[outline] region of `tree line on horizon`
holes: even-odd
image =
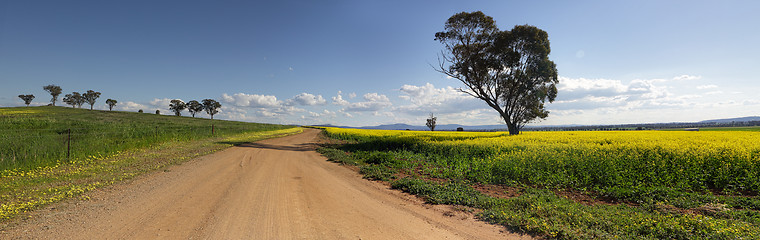
[[[88,103],[90,106],[90,110],[93,110],[95,103],[102,93],[92,90],[87,90],[85,93],[73,92],[69,94],[66,94],[62,100],[65,103],[74,107],[81,108],[82,104]],[[47,91],[52,97],[50,101],[51,101],[50,106],[54,106],[58,99],[58,98],[63,92],[61,86],[50,84],[52,85],[43,86],[43,90]],[[26,95],[18,95],[25,103],[28,106],[35,97],[34,95],[30,94]],[[118,101],[111,99],[107,99],[106,101],[110,111],[115,106]]]
[[[195,100],[192,100],[186,103],[179,99],[174,99],[170,101],[169,108],[171,110],[175,113],[176,116],[181,116],[181,112],[186,109],[191,113],[192,117],[195,117],[196,113],[204,111],[213,119],[213,116],[219,112],[218,109],[221,108],[221,104],[217,101],[213,99],[203,99],[201,103]]]
[[[174,112],[176,116],[181,116],[181,111],[186,109],[191,113],[192,117],[195,117],[196,113],[204,111],[213,119],[213,116],[218,113],[221,106],[219,102],[213,99],[204,99],[200,102],[193,100],[186,103],[178,99],[173,99],[168,107]],[[80,108],[84,103],[88,103],[90,106],[90,110],[93,110],[95,104],[101,93],[93,90],[89,90],[83,94],[78,92],[74,92],[65,95],[62,101],[67,104],[72,106],[72,108]],[[47,91],[52,96],[50,106],[54,106],[62,92],[63,92],[61,86],[50,84],[52,85],[43,86],[43,90]],[[28,107],[35,97],[33,94],[22,94],[18,96]],[[105,103],[109,106],[109,110],[110,112],[119,101],[108,98]],[[156,110],[156,114],[160,114],[160,110]],[[138,112],[143,113],[142,108]]]

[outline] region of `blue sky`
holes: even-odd
[[[116,110],[153,112],[157,109],[169,115],[168,103],[170,99],[193,100],[212,98],[222,103],[222,111],[215,118],[246,121],[295,124],[330,124],[356,126],[396,123],[422,125],[430,112],[437,113],[439,124],[502,124],[497,114],[482,102],[456,91],[462,84],[433,70],[443,46],[434,40],[434,32],[442,31],[446,19],[458,12],[479,10],[492,17],[503,31],[521,24],[534,25],[548,32],[552,49],[550,57],[557,65],[560,81],[558,100],[548,106],[550,117],[533,125],[576,124],[600,124],[693,121],[718,118],[760,115],[760,82],[757,77],[760,35],[757,25],[760,21],[760,2],[752,1],[369,1],[277,1],[273,3],[252,1],[0,1],[0,106],[22,106],[18,94],[35,94],[34,106],[48,104],[50,97],[41,87],[50,84],[60,85],[65,93],[92,89],[103,93],[95,108],[106,109],[105,98],[118,99]]]

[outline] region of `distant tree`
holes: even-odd
[[[141,108],[140,110],[139,108],[138,113],[143,113],[144,112]]]
[[[66,94],[62,100],[63,102],[72,106],[72,108],[76,107],[76,100],[73,98],[75,98],[73,94]]]
[[[500,31],[494,23],[493,19],[479,11],[471,13],[463,12],[454,15],[447,20],[444,31],[435,34],[435,39],[443,44],[445,48],[440,65],[436,70],[462,82],[468,88],[459,90],[481,100],[498,112],[505,122],[511,135],[519,134],[522,127],[533,120],[546,118],[549,112],[544,108],[545,101],[553,102],[557,94],[558,77],[555,63],[548,58],[550,51],[548,33],[534,26],[524,25],[515,26],[511,31]]]
[[[171,102],[169,106],[170,110],[172,110],[175,114],[177,116],[181,116],[181,111],[187,108],[187,106],[183,101],[178,99],[173,99],[175,100],[171,100]]]
[[[57,102],[58,96],[62,93],[62,89],[60,86],[54,85],[51,84],[51,85],[44,86],[43,89],[51,94],[52,98],[51,100],[52,106],[55,106],[56,100]]]
[[[160,115],[160,110],[157,109],[155,113],[155,114]]]
[[[18,95],[18,97],[22,99],[26,105],[27,106],[29,106],[32,101],[35,97],[35,96],[31,94],[26,94],[28,95]]]
[[[211,119],[213,119],[213,115],[214,115],[219,112],[218,111],[218,110],[221,106],[222,105],[218,102],[212,99],[205,99],[203,100],[202,101],[203,108],[206,112],[206,113],[210,115]]]
[[[91,109],[89,110],[93,110],[93,107],[96,102],[97,98],[102,94],[99,92],[97,92],[92,90],[88,90],[87,92],[82,95],[85,102],[86,102],[91,105]]]
[[[109,111],[112,111],[112,108],[117,104],[117,100],[112,99],[108,99],[107,98],[106,103],[109,107]]]
[[[64,98],[63,97],[63,102],[67,103],[68,104],[73,106],[71,107],[77,107],[81,108],[81,105],[84,104],[85,100],[83,96],[79,93],[78,92],[74,92],[70,94],[66,94]]]
[[[434,130],[436,126],[436,123],[437,117],[434,117],[434,115],[432,112],[429,119],[428,117],[426,125],[431,131],[435,131]]]
[[[204,110],[204,108],[202,104],[195,100],[194,100],[187,102],[186,106],[189,112],[191,113],[192,117],[195,117],[195,114]]]

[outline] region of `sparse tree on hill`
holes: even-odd
[[[141,108],[140,110],[139,108],[138,113],[143,113],[144,112]]]
[[[195,114],[204,110],[204,108],[202,104],[195,100],[194,100],[187,102],[186,106],[189,112],[191,113],[192,117],[195,117]]]
[[[210,115],[211,119],[213,119],[213,117],[217,112],[218,114],[218,110],[221,106],[222,105],[218,102],[212,99],[206,99],[202,100],[203,109],[207,112],[206,113]]]
[[[428,117],[426,125],[431,131],[435,131],[434,130],[436,126],[436,123],[437,117],[434,117],[434,115],[432,112],[429,119]]]
[[[155,113],[155,114],[160,115],[160,110],[157,109]]]
[[[58,96],[62,93],[62,89],[60,86],[54,85],[51,84],[51,85],[44,86],[43,89],[51,94],[52,98],[51,100],[52,106],[55,106],[56,100],[57,102]]]
[[[108,99],[107,98],[106,103],[109,107],[109,111],[112,111],[112,108],[117,104],[117,100],[112,99]]]
[[[78,92],[74,92],[70,94],[66,94],[62,101],[66,103],[67,104],[72,105],[72,108],[77,107],[81,108],[81,105],[84,104],[85,100],[83,96],[79,93]]]
[[[547,33],[541,29],[528,25],[515,26],[511,31],[500,31],[494,23],[493,19],[479,11],[470,13],[464,12],[456,14],[449,18],[445,25],[445,31],[436,33],[434,38],[445,46],[439,66],[436,70],[462,82],[467,88],[460,91],[482,100],[498,112],[505,122],[511,135],[519,134],[522,127],[533,120],[546,118],[549,112],[543,107],[546,100],[553,102],[557,94],[558,77],[555,63],[548,58],[550,47]]]
[[[173,99],[175,100],[171,100],[171,102],[169,106],[170,110],[172,110],[175,114],[177,116],[181,116],[181,111],[187,108],[186,104],[181,100],[177,99]]]
[[[87,92],[82,95],[84,101],[91,105],[90,111],[91,110],[93,110],[93,107],[96,102],[97,98],[102,94],[99,92],[97,92],[92,90],[88,90]]]
[[[28,107],[32,101],[35,97],[35,96],[31,94],[26,94],[28,95],[18,95],[18,97],[22,99],[26,105]]]

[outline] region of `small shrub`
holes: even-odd
[[[364,175],[364,178],[375,180],[389,181],[396,177],[393,176],[393,174],[397,173],[397,170],[381,165],[365,165],[360,168],[360,173]]]

